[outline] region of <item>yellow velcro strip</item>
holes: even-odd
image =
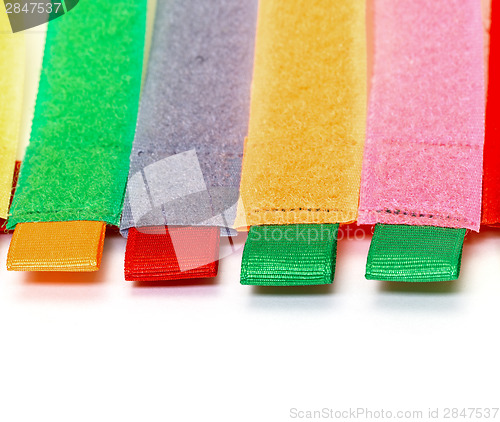
[[[366,39],[365,0],[261,0],[259,14],[249,132],[245,147],[240,198],[236,228],[267,224],[348,223],[356,220],[359,194],[362,158],[365,134],[367,93],[366,86]]]
[[[25,46],[24,35],[20,33],[13,34],[10,25],[6,11],[4,2],[0,2],[0,218],[7,218],[11,195],[16,156],[20,130],[21,114],[23,103],[23,90],[25,66]]]

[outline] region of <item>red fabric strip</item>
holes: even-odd
[[[16,161],[15,165],[13,181],[13,185],[11,197],[11,202],[10,200],[11,204],[13,199],[19,176],[19,172],[21,167],[21,163],[20,161]],[[7,230],[6,226],[7,220],[1,219],[0,220],[0,234],[7,234],[13,232],[8,230]]]
[[[489,81],[487,93],[486,116],[486,124],[484,156],[483,197],[482,224],[491,225],[500,225],[500,121],[499,117],[500,109],[500,59],[499,55],[500,43],[500,2],[492,2],[491,20],[490,41],[489,70]]]
[[[129,229],[125,258],[125,279],[129,281],[156,281],[207,278],[216,277],[218,270],[219,247],[220,241],[220,229],[216,227],[171,227],[161,226],[159,227],[146,227]]]

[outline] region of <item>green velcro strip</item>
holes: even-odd
[[[455,280],[459,277],[463,245],[466,229],[457,229],[427,226],[414,226],[377,224],[375,229],[368,257],[366,272],[366,278],[370,280],[413,282],[430,282]]]
[[[134,137],[142,77],[147,7],[147,0],[87,0],[80,2],[70,13],[49,23],[41,75],[30,142],[21,170],[19,183],[11,210],[8,228],[13,229],[17,223],[86,220],[106,222],[115,225],[119,224],[129,165],[129,157]]]
[[[298,286],[332,284],[334,276],[336,257],[338,224],[305,224],[301,225],[285,225],[251,226],[243,253],[241,275],[241,284],[245,285],[268,286]]]

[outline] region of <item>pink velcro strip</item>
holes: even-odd
[[[483,154],[485,101],[483,35],[481,3],[476,0],[378,0],[374,3],[375,13],[374,71],[369,103],[367,137],[363,167],[358,224],[393,224],[426,225],[479,230],[481,211],[482,158]]]

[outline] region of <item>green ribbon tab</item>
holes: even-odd
[[[376,226],[368,257],[366,272],[366,278],[370,280],[413,282],[430,282],[455,280],[459,277],[463,245],[466,229],[457,229],[428,226],[415,226],[378,224]]]
[[[268,286],[298,286],[331,284],[334,278],[336,255],[338,224],[303,224],[299,225],[286,225],[252,226],[250,230],[243,254],[241,276],[241,284],[245,285]]]

